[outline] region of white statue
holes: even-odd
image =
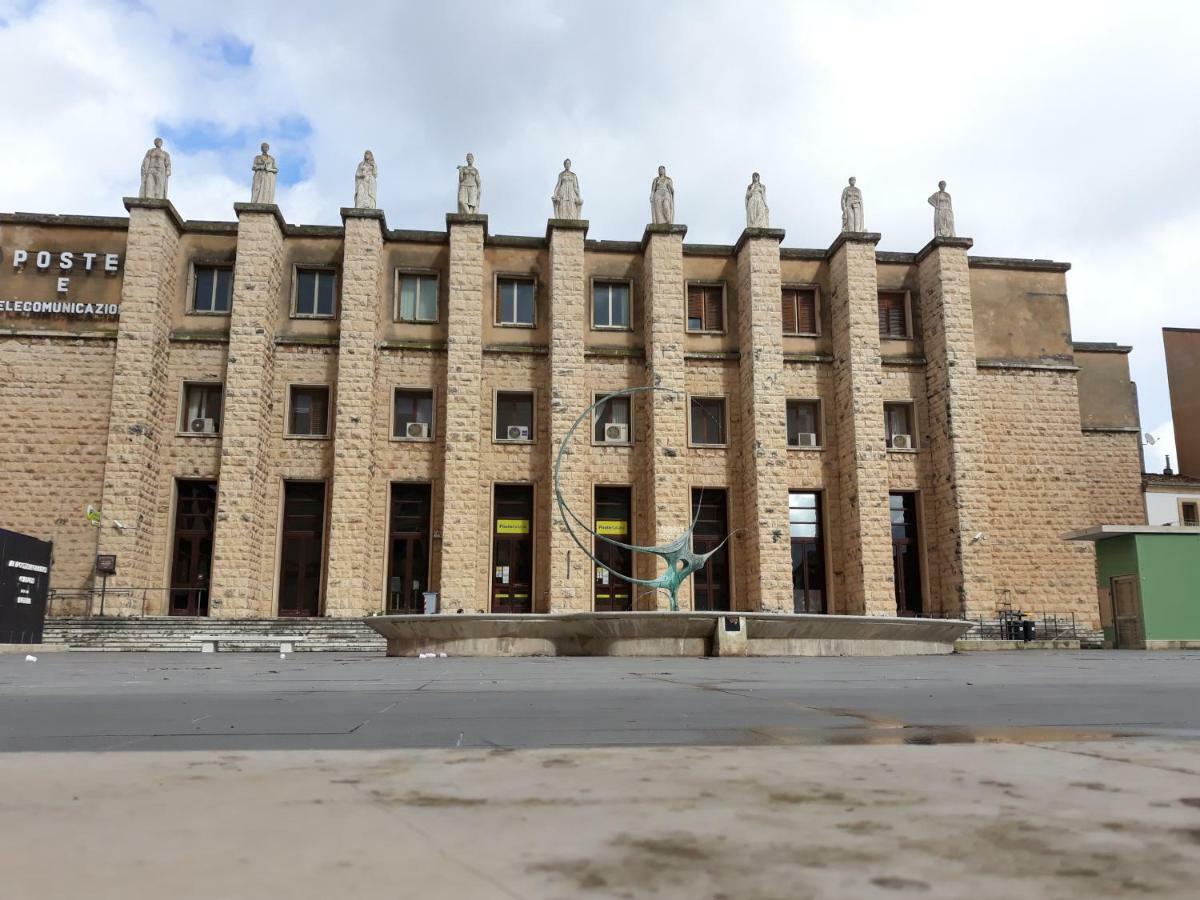
[[[934,231],[935,237],[955,237],[955,228],[951,197],[945,190],[946,181],[938,181],[938,191],[928,198],[928,203],[934,207]]]
[[[841,198],[842,220],[842,232],[859,233],[865,232],[862,191],[856,187],[856,177],[850,177],[847,187],[843,190]]]
[[[139,193],[139,198],[152,199],[167,199],[168,180],[171,173],[171,162],[169,153],[162,149],[163,138],[155,138],[153,147],[146,152],[141,168],[141,181]]]
[[[560,174],[552,198],[555,217],[561,219],[580,219],[583,203],[577,177],[571,170],[571,159],[565,159],[563,163],[564,169]]]
[[[264,142],[261,146],[261,153],[254,158],[252,166],[253,176],[251,194],[251,203],[266,204],[274,204],[275,196],[276,178],[278,171],[275,159],[269,154],[269,144]]]
[[[674,192],[672,179],[666,175],[665,166],[658,166],[658,176],[653,180],[650,197],[651,211],[651,220],[653,224],[674,224]]]
[[[766,202],[766,196],[765,185],[761,182],[759,173],[755,172],[752,176],[752,180],[747,188],[745,197],[747,228],[769,228],[769,209]]]
[[[477,214],[480,208],[481,192],[481,179],[479,171],[474,167],[474,156],[469,152],[466,156],[466,165],[458,167],[459,186],[458,191],[458,213],[463,214]]]
[[[377,167],[372,151],[366,150],[362,161],[358,164],[355,175],[354,207],[358,209],[375,209],[377,205]]]

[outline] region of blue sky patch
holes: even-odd
[[[282,186],[293,185],[311,176],[313,164],[307,143],[313,132],[312,125],[307,117],[295,115],[284,117],[274,122],[264,122],[232,128],[215,122],[199,119],[183,120],[175,123],[157,122],[157,134],[165,139],[167,150],[184,154],[211,153],[221,158],[223,170],[234,178],[249,171],[250,162],[262,141],[268,142],[279,166],[278,183]]]

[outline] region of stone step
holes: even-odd
[[[262,636],[262,641],[222,646],[221,652],[278,652],[278,643],[269,639],[275,635],[296,635],[305,638],[294,645],[297,652],[384,652],[387,642],[360,619],[215,619],[199,617],[93,618],[85,617],[59,617],[47,621],[42,640],[48,645],[65,646],[72,650],[95,652],[153,651],[160,652],[201,652],[200,642],[189,639],[195,635],[225,636],[243,638]]]

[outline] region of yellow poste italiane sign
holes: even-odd
[[[496,520],[496,534],[503,534],[514,535],[523,534],[528,534],[530,530],[530,523],[528,519],[509,519],[501,518]]]
[[[609,537],[615,537],[626,536],[628,533],[628,525],[627,521],[619,520],[597,520],[595,530],[597,534]]]

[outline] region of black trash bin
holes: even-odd
[[[1025,619],[1020,623],[1021,627],[1022,638],[1024,642],[1030,642],[1034,640],[1036,632],[1035,623],[1032,619]]]

